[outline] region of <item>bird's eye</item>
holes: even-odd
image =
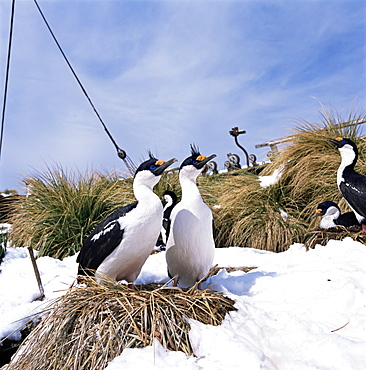
[[[199,161],[198,160],[194,160],[192,161],[193,165],[195,165],[199,163]]]
[[[150,170],[154,170],[158,167],[154,164],[150,166]]]

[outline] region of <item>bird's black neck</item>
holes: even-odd
[[[343,170],[343,177],[348,177],[350,175],[354,174],[356,171],[354,169],[355,164],[353,164],[346,166]]]

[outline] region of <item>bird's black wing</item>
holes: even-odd
[[[165,230],[166,236],[166,240],[167,242],[170,233],[171,219],[169,218],[163,218],[162,225]]]
[[[350,227],[355,226],[359,226],[359,223],[354,213],[355,212],[347,212],[343,214],[339,216],[339,218],[334,221],[336,225],[341,225],[347,228]]]
[[[340,190],[343,196],[352,208],[355,211],[366,218],[366,177],[355,172],[352,174],[352,178],[348,179],[348,176],[344,176],[344,180],[340,184]]]
[[[171,197],[172,201],[172,204],[163,211],[163,218],[162,225],[165,230],[166,236],[166,240],[167,242],[170,233],[171,221],[171,220],[170,216],[173,209],[177,203],[177,196],[174,192],[170,191],[166,191],[165,194],[167,194]]]
[[[79,263],[79,268],[78,275],[93,275],[93,270],[96,270],[108,255],[112,253],[115,248],[119,245],[123,237],[124,229],[121,229],[118,219],[124,216],[138,205],[136,202],[119,209],[115,211],[99,224],[84,241],[83,245],[77,258],[77,262]]]

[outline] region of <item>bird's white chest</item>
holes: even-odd
[[[341,182],[344,182],[343,172],[344,168],[345,167],[341,166],[338,168],[337,175],[337,184],[339,189],[340,187]]]
[[[195,202],[194,204],[184,203],[178,204],[173,210],[171,231],[167,245],[166,257],[169,271],[172,276],[178,276],[180,285],[185,286],[190,286],[203,277],[208,271],[212,265],[215,248],[212,229],[212,216],[211,211],[208,206],[203,203]]]
[[[121,242],[116,248],[104,261],[99,267],[97,271],[99,275],[103,274],[117,280],[125,280],[132,282],[136,279],[141,270],[142,266],[150,254],[154,246],[159,234],[162,220],[163,209],[160,201],[158,197],[152,199],[148,202],[139,202],[136,208],[131,211],[125,216],[121,217],[118,221],[123,232],[123,237]]]
[[[320,228],[325,229],[327,229],[332,228],[337,226],[334,222],[334,218],[332,217],[323,217],[320,222],[319,224]]]
[[[355,155],[354,151],[349,149],[350,148],[343,147],[345,148],[340,148],[339,151],[341,155],[341,162],[337,172],[337,183],[339,188],[341,182],[345,180],[343,176],[344,169],[348,166],[352,164],[355,159]]]
[[[205,240],[208,236],[212,235],[212,216],[211,211],[207,205],[202,202],[192,204],[182,203],[177,206],[172,216],[172,228],[174,239],[184,246],[186,248],[192,248],[200,243],[201,240]]]
[[[321,219],[319,226],[323,229],[327,229],[332,228],[338,226],[335,224],[335,220],[339,218],[340,214],[340,212],[337,207],[331,206],[327,209],[326,213]]]

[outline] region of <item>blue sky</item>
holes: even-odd
[[[217,154],[218,165],[221,170],[227,153],[238,153],[244,162],[244,157],[229,134],[231,128],[237,126],[248,133],[239,137],[240,144],[263,160],[270,148],[255,149],[256,144],[285,136],[297,118],[319,123],[320,103],[341,113],[354,109],[363,110],[366,106],[366,2],[362,0],[323,0],[191,1],[175,0],[167,1],[37,0],[71,63],[117,143],[138,164],[145,158],[149,149],[162,159],[178,158],[179,162],[189,155],[189,143],[198,144],[203,155]],[[3,146],[0,167],[0,190],[21,188],[23,176],[44,169],[57,163],[67,170],[93,168],[108,172],[125,167],[63,59],[32,1],[18,0],[16,4],[15,23]],[[11,0],[0,0],[0,86],[3,92]]]

